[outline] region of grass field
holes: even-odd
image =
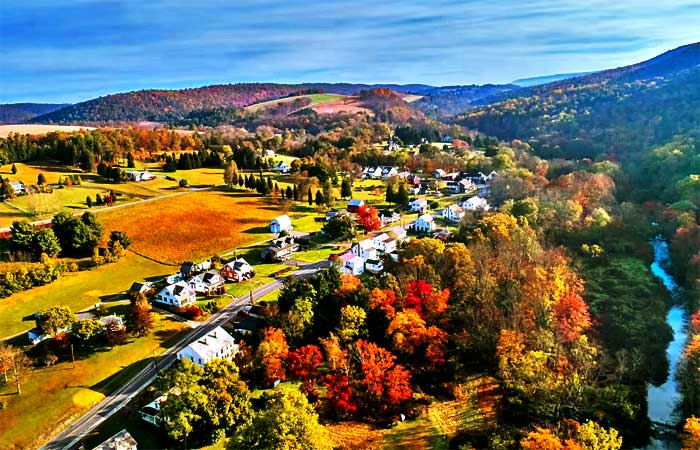
[[[18,208],[36,216],[52,215],[60,211],[79,212],[88,210],[86,202],[86,197],[91,197],[94,201],[96,194],[102,195],[109,194],[109,190],[98,188],[97,189],[80,186],[74,186],[69,188],[55,189],[50,193],[43,193],[19,196],[7,201]],[[122,196],[120,202],[128,201],[129,199]]]
[[[60,363],[54,366],[38,368],[34,370],[23,385],[21,395],[16,395],[12,383],[2,388],[0,392],[7,406],[0,414],[0,448],[33,448],[64,426],[66,421],[81,414],[121,385],[123,381],[151,362],[154,353],[159,354],[175,342],[177,338],[188,327],[180,322],[158,316],[153,333],[147,337],[132,339],[125,345],[97,352],[83,359],[78,358],[74,370],[70,361]]]
[[[275,106],[280,104],[294,101],[303,98],[311,98],[311,106],[319,104],[338,100],[344,97],[343,95],[333,94],[311,94],[309,95],[303,95],[290,97],[262,102],[247,106],[243,109],[254,112],[264,108]]]
[[[34,312],[56,305],[66,305],[71,307],[73,311],[78,311],[100,302],[112,301],[129,288],[132,282],[154,277],[160,278],[173,272],[173,268],[159,264],[130,253],[118,262],[106,265],[87,271],[72,273],[48,285],[33,288],[0,300],[0,339],[12,336],[34,327],[34,321],[30,317]]]
[[[56,184],[59,178],[68,175],[84,175],[65,166],[46,164],[35,164],[15,163],[17,170],[17,174],[11,174],[11,164],[0,167],[0,173],[3,178],[8,178],[12,181],[21,181],[28,185],[37,184],[38,174],[43,173],[48,184]]]
[[[281,213],[276,207],[266,204],[266,200],[259,197],[252,197],[247,192],[223,191],[205,191],[136,205],[118,210],[106,211],[98,215],[98,219],[105,227],[107,233],[113,230],[125,231],[132,240],[132,250],[161,262],[176,264],[189,260],[199,261],[226,250],[236,248],[246,244],[270,238],[268,227],[270,220]]]
[[[34,135],[45,134],[56,131],[71,132],[82,130],[89,130],[96,129],[93,127],[73,126],[53,125],[29,124],[12,124],[10,125],[0,125],[0,137],[7,137],[10,133],[29,134]]]

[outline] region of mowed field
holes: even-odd
[[[53,125],[33,124],[9,124],[7,125],[0,125],[0,137],[7,137],[9,134],[14,133],[36,135],[45,134],[56,131],[73,132],[83,130],[90,130],[95,129],[94,127],[74,126]]]
[[[243,108],[249,111],[257,111],[261,109],[275,106],[281,104],[296,101],[294,100],[305,98],[311,98],[311,106],[319,104],[338,100],[344,98],[345,96],[337,94],[312,94],[308,95],[304,95],[289,97],[257,103]]]
[[[0,389],[0,398],[7,406],[0,413],[0,449],[15,449],[36,448],[66,425],[67,421],[80,415],[117,388],[127,379],[152,362],[153,357],[160,354],[175,343],[188,328],[185,324],[156,314],[157,318],[152,334],[141,338],[130,338],[128,343],[110,350],[102,349],[87,357],[77,356],[74,369],[70,361],[65,361],[53,366],[35,368],[23,383],[21,395],[17,395],[14,384],[8,383]],[[115,306],[110,311],[123,315],[125,306]]]
[[[272,218],[282,214],[276,206],[266,204],[267,200],[241,191],[222,191],[202,191],[170,198],[163,199],[119,209],[105,211],[98,215],[99,221],[104,225],[106,233],[116,230],[126,232],[132,241],[131,250],[160,262],[171,264],[178,264],[189,260],[200,261],[222,252],[250,243],[259,241],[270,237],[268,226]]]

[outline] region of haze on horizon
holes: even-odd
[[[670,2],[634,1],[494,1],[490,0],[421,2],[413,0],[380,2],[339,0],[315,0],[303,3],[242,0],[234,4],[224,1],[203,0],[199,2],[169,1],[34,0],[30,1],[6,0],[0,2],[0,103],[23,102],[76,102],[112,93],[151,88],[173,89],[223,83],[252,82],[289,82],[423,83],[435,85],[507,83],[516,79],[562,73],[594,71],[639,62],[676,47],[700,40],[697,25],[700,21],[700,3],[688,0]]]

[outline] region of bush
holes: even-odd
[[[188,186],[188,181],[185,179],[180,179],[178,183],[180,187],[184,187],[183,188]]]
[[[189,320],[194,320],[201,317],[202,313],[201,309],[195,305],[191,305],[179,308],[175,311],[182,316]]]

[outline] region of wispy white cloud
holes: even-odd
[[[151,87],[173,88],[225,82],[266,81],[293,82],[314,81],[383,82],[445,84],[508,82],[517,78],[547,74],[596,70],[637,62],[684,43],[700,40],[697,25],[700,21],[700,8],[696,1],[678,0],[671,2],[650,1],[509,0],[435,1],[318,0],[297,2],[259,0],[221,1],[128,0],[114,1],[84,0],[5,0],[0,3],[0,53],[4,59],[0,71],[0,101],[76,101],[112,92]]]

